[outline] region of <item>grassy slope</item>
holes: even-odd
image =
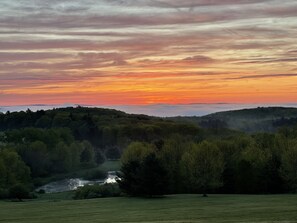
[[[297,222],[297,195],[212,195],[207,198],[203,198],[197,195],[176,195],[158,199],[122,198],[109,198],[89,200],[64,200],[60,201],[56,200],[40,200],[20,203],[6,202],[0,202],[0,222],[11,223],[38,223],[57,222],[68,223],[86,222],[90,223],[99,222],[263,222]]]

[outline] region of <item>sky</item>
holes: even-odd
[[[297,102],[297,1],[292,0],[138,0],[0,0],[0,106],[13,106],[31,104],[83,104],[103,106],[140,106],[197,104],[235,103],[246,104],[285,104]]]

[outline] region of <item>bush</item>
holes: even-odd
[[[112,197],[116,197],[120,196],[121,193],[119,188],[117,184],[105,184],[101,185],[87,185],[83,187],[77,189],[75,193],[74,199],[90,199],[95,198]]]
[[[45,190],[43,189],[41,189],[36,192],[39,194],[45,194]]]
[[[1,188],[0,189],[0,199],[4,199],[9,198],[9,191],[7,189]]]
[[[20,201],[22,201],[22,199],[27,199],[31,198],[29,191],[29,189],[25,186],[21,184],[16,184],[18,185],[15,185],[9,189],[9,198],[15,198],[19,200]]]

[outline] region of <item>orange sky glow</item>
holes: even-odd
[[[195,103],[297,103],[297,2],[293,0],[215,0],[211,1],[201,0],[99,0],[59,0],[46,1],[24,0],[0,0],[0,105],[49,104],[59,104],[66,103],[100,105],[187,104]]]

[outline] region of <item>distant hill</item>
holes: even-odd
[[[29,110],[25,111],[15,112],[0,113],[0,131],[30,127],[41,128],[66,127],[70,128],[78,139],[90,139],[85,135],[92,134],[99,135],[106,139],[104,135],[107,131],[115,135],[129,134],[133,139],[137,135],[136,139],[150,138],[153,136],[158,136],[162,132],[167,134],[175,132],[183,132],[185,128],[192,134],[195,129],[194,125],[204,128],[213,129],[230,129],[249,133],[258,132],[274,132],[281,127],[288,127],[297,125],[297,108],[279,107],[260,107],[252,109],[247,109],[219,112],[200,117],[196,116],[181,116],[169,118],[162,118],[144,115],[128,114],[124,112],[112,109],[95,108],[81,107],[79,106],[75,108],[71,107],[46,110],[41,110],[34,112]]]
[[[220,112],[200,117],[176,117],[172,120],[179,121],[185,121],[199,125],[200,127],[209,128],[227,128],[251,133],[254,132],[272,132],[276,131],[279,127],[287,127],[297,125],[297,108],[271,107],[260,107],[253,109],[245,109],[232,111]]]
[[[106,150],[109,148],[116,148],[121,150],[127,146],[132,141],[149,141],[149,142],[163,138],[169,137],[173,134],[190,135],[196,135],[201,129],[190,123],[173,122],[175,121],[144,115],[137,115],[124,113],[124,112],[112,109],[80,107],[74,107],[61,108],[48,110],[41,110],[34,112],[30,110],[25,111],[0,113],[0,132],[9,131],[28,128],[47,129],[66,128],[70,130],[74,138],[79,141],[86,140],[92,143],[93,146],[102,150]]]

